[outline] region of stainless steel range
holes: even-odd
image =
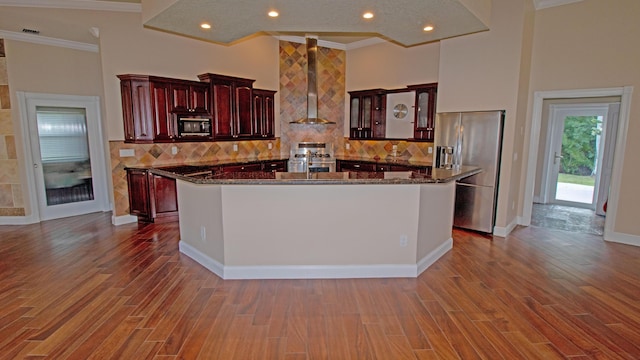
[[[331,143],[313,142],[301,142],[292,144],[288,167],[288,172],[335,172],[336,166],[336,160],[333,153],[333,147]]]

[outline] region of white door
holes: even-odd
[[[40,221],[108,210],[106,175],[104,149],[101,133],[99,110],[99,102],[97,97],[68,96],[26,93],[20,93],[19,98],[23,101],[26,112],[25,143],[30,151],[33,174],[32,181],[32,193],[36,193],[36,206]]]
[[[607,105],[578,105],[552,105],[550,123],[550,146],[547,152],[547,202],[570,206],[594,209],[599,189],[605,135],[605,122],[609,110]]]

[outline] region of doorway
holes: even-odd
[[[38,220],[47,220],[108,210],[106,174],[104,144],[102,140],[98,97],[39,94],[18,92],[21,108],[25,153],[32,169],[27,174],[31,197],[31,207]]]
[[[544,100],[553,99],[569,99],[592,98],[620,96],[620,106],[618,120],[618,129],[615,139],[615,145],[610,149],[612,158],[611,165],[611,175],[607,203],[608,203],[603,236],[605,240],[614,240],[619,237],[613,231],[618,203],[622,169],[622,165],[624,161],[624,151],[626,144],[626,134],[628,126],[631,96],[634,87],[622,87],[618,88],[575,90],[538,91],[534,93],[532,118],[528,149],[528,158],[525,179],[525,184],[523,204],[523,214],[518,223],[527,226],[531,224],[533,204],[536,196],[536,179],[539,174],[538,163],[540,159],[539,148],[542,126]]]
[[[619,114],[619,99],[610,99],[616,103],[594,103],[550,104],[549,109],[549,116],[545,140],[540,142],[544,150],[541,154],[544,158],[540,188],[539,203],[552,204],[590,209],[602,208],[608,196],[611,164],[613,160],[613,153],[610,149],[614,148]],[[598,215],[604,215],[603,211]]]

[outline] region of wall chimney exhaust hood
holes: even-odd
[[[306,36],[307,62],[307,117],[293,121],[289,124],[298,124],[321,125],[336,124],[335,122],[318,118],[318,101],[317,78],[317,37]]]

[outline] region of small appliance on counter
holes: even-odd
[[[290,154],[290,158],[288,162],[288,172],[336,172],[336,160],[333,153],[333,147],[331,143],[315,142],[301,142],[292,144]]]
[[[454,169],[463,165],[480,167],[483,171],[478,174],[459,180],[456,185],[456,198],[454,220],[454,226],[486,233],[492,233],[495,222],[497,195],[501,156],[503,126],[505,111],[481,111],[477,112],[462,112],[440,113],[436,114],[434,144],[436,148],[435,160],[434,164],[436,168]]]

